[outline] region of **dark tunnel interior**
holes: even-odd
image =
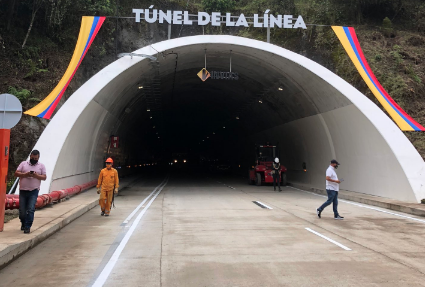
[[[299,98],[302,91],[276,67],[265,62],[255,54],[236,52],[230,47],[207,50],[198,47],[188,52],[170,51],[161,56],[159,61],[149,61],[143,74],[135,84],[131,85],[128,92],[136,94],[121,111],[120,119],[126,132],[121,129],[117,134],[121,137],[127,148],[126,157],[121,159],[125,165],[152,164],[175,164],[174,160],[186,160],[186,166],[226,164],[237,170],[242,169],[246,171],[255,161],[255,145],[276,145],[278,150],[283,148],[278,139],[268,136],[252,141],[251,136],[258,133],[303,117],[313,115],[317,112],[313,106]],[[205,64],[205,57],[209,74],[222,73],[222,79],[209,78],[203,82],[197,75]],[[230,70],[238,75],[238,79],[224,79]]]

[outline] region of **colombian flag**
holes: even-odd
[[[50,119],[56,107],[76,72],[83,59],[102,25],[105,20],[105,17],[101,17],[83,16],[79,36],[71,61],[64,75],[58,84],[50,94],[41,102],[37,105],[24,113],[32,116],[36,116],[41,118]]]
[[[349,56],[362,77],[372,92],[402,131],[425,131],[425,128],[418,123],[407,114],[391,97],[381,85],[373,73],[363,53],[356,35],[354,28],[350,27],[332,26],[332,28],[336,34],[343,46]]]

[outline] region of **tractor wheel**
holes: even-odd
[[[282,176],[282,186],[286,186],[287,184],[287,178],[286,173],[282,173],[281,178]]]
[[[258,186],[261,186],[261,174],[259,173],[257,173],[256,176],[255,184]]]

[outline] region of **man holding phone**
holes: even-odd
[[[334,159],[332,159],[330,165],[326,171],[326,188],[328,199],[325,203],[316,210],[318,217],[321,218],[321,214],[325,207],[333,203],[334,220],[341,220],[345,217],[340,216],[337,208],[338,204],[338,200],[339,184],[344,180],[339,180],[335,170],[339,167],[339,162]]]
[[[21,223],[21,229],[24,233],[29,234],[32,225],[34,220],[35,207],[39,191],[40,190],[41,180],[46,180],[46,170],[44,165],[38,161],[40,156],[39,150],[33,150],[30,155],[30,161],[23,161],[18,167],[15,176],[20,178],[19,208],[19,216]]]

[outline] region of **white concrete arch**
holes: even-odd
[[[253,127],[254,132],[239,140],[247,146],[240,147],[242,152],[251,153],[251,144],[269,139],[280,142],[282,150],[282,162],[288,167],[288,181],[323,189],[325,181],[325,170],[331,159],[336,157],[342,164],[338,172],[340,177],[345,179],[342,189],[408,201],[416,202],[425,197],[425,166],[424,161],[409,141],[388,116],[365,96],[338,76],[315,62],[295,53],[274,45],[241,37],[206,35],[172,39],[139,49],[134,53],[158,56],[164,93],[170,93],[171,87],[170,76],[175,69],[173,55],[162,58],[161,53],[179,53],[178,71],[183,75],[176,85],[185,86],[185,79],[192,81],[191,75],[198,81],[182,88],[185,92],[208,86],[202,86],[191,72],[195,68],[199,70],[204,66],[203,50],[207,49],[210,59],[207,64],[224,69],[228,61],[228,51],[232,50],[234,56],[233,69],[238,70],[250,89],[260,82],[267,86],[283,85],[285,94],[268,94],[267,104],[255,110],[245,124],[247,130]],[[137,86],[142,78],[152,75],[152,66],[149,59],[137,57],[124,57],[114,62],[95,75],[71,96],[49,123],[35,147],[41,151],[41,160],[47,167],[47,180],[42,185],[41,194],[90,181],[96,177],[103,164],[109,136],[114,133],[130,135],[131,126],[139,114],[137,106]],[[235,101],[228,97],[229,104],[222,107],[227,114],[243,100],[240,88],[235,88]],[[306,161],[308,172],[301,172],[301,163]],[[214,97],[208,97],[210,106],[214,104]]]

